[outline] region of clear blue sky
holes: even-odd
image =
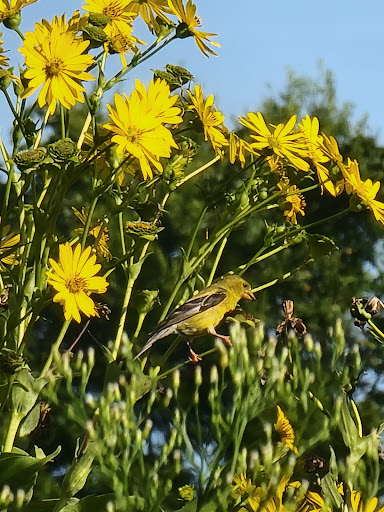
[[[286,83],[286,72],[289,67],[299,75],[318,76],[318,61],[322,60],[325,68],[334,72],[339,102],[349,101],[355,103],[355,120],[368,113],[370,133],[378,136],[380,143],[384,142],[383,100],[384,90],[384,68],[382,56],[384,52],[384,0],[324,0],[320,3],[301,0],[237,0],[195,0],[204,24],[203,30],[219,33],[218,40],[222,46],[217,57],[206,58],[199,52],[192,38],[177,41],[139,69],[135,70],[135,76],[147,81],[152,75],[148,68],[159,68],[168,63],[183,65],[191,71],[206,93],[213,93],[218,107],[226,116],[229,125],[230,119],[251,110],[257,110],[263,98],[281,91]],[[56,14],[62,14],[65,10],[68,16],[83,5],[84,1],[70,0],[63,1],[41,0],[23,10],[22,30],[31,30],[35,21],[39,21],[43,17],[49,20]],[[4,47],[17,48],[19,42],[16,34],[3,28]],[[129,79],[122,87],[129,91],[132,83]]]

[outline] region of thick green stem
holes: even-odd
[[[10,417],[10,420],[6,435],[4,442],[4,447],[3,452],[8,453],[12,452],[12,450],[14,443],[22,418],[17,411],[13,410]]]

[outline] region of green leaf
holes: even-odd
[[[306,233],[306,238],[308,243],[312,258],[316,259],[322,256],[327,255],[336,250],[338,250],[338,248],[334,242],[334,241],[327,237],[323,235],[314,234]]]
[[[12,406],[13,410],[23,419],[34,407],[41,391],[43,387],[47,384],[48,380],[43,378],[35,379],[27,368],[26,368],[19,372],[18,372],[13,385],[11,394]]]
[[[91,495],[79,500],[77,499],[72,499],[70,504],[61,509],[61,512],[89,512],[90,510],[93,512],[105,512],[108,503],[115,501],[115,495],[112,493],[109,494],[101,495]],[[25,512],[52,512],[60,501],[57,499],[53,499],[49,500],[45,500],[28,504],[23,510]]]
[[[52,454],[42,457],[34,457],[26,454],[19,450],[18,453],[6,453],[0,454],[0,489],[7,485],[8,485],[13,493],[20,489],[24,490],[26,493],[34,486],[37,475],[40,469],[48,462],[55,458],[60,453],[61,447],[59,446]],[[42,452],[38,452],[37,453],[42,454]]]
[[[197,500],[192,500],[194,501],[191,501],[186,504],[180,509],[176,512],[196,512],[197,510]],[[210,510],[216,510],[215,506],[214,508]],[[207,510],[205,511],[207,512]]]
[[[40,409],[41,403],[39,402],[35,404],[35,405],[23,421],[18,434],[20,438],[24,437],[31,433],[37,426],[39,422],[40,416]]]
[[[331,505],[331,509],[339,510],[343,502],[342,497],[338,491],[336,483],[331,473],[327,473],[321,480],[321,486],[328,504]]]

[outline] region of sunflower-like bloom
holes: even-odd
[[[33,4],[38,0],[0,0],[0,23],[12,17],[20,11],[24,7]]]
[[[89,41],[83,41],[77,38],[74,30],[64,30],[63,18],[54,18],[52,25],[47,22],[37,25],[34,33],[27,33],[23,47],[19,50],[25,55],[25,63],[28,68],[24,76],[28,81],[28,85],[22,97],[27,98],[43,84],[38,97],[38,103],[40,107],[47,105],[51,115],[56,111],[56,102],[59,101],[68,110],[78,102],[85,102],[82,94],[85,90],[81,83],[82,80],[91,80],[95,79],[86,70],[94,61],[93,57],[83,53],[89,45]]]
[[[298,125],[306,140],[309,156],[312,160],[315,166],[322,191],[326,190],[335,197],[343,192],[344,186],[344,179],[338,179],[332,180],[330,176],[330,170],[323,164],[330,162],[336,163],[335,159],[342,158],[338,150],[337,143],[333,137],[329,138],[324,135],[319,135],[319,121],[315,116],[312,120],[308,114]]]
[[[20,234],[15,234],[10,232],[10,226],[6,225],[0,229],[0,263],[7,265],[17,264],[18,262],[14,253],[10,253],[10,249],[16,245],[20,242]],[[1,224],[1,217],[0,222]]]
[[[376,181],[374,184],[371,179],[363,181],[360,176],[358,161],[348,158],[347,164],[341,164],[339,165],[345,179],[345,186],[347,194],[356,194],[362,201],[372,212],[376,220],[383,224],[384,224],[384,203],[375,199],[380,189],[380,182]]]
[[[112,32],[117,30],[124,34],[130,35],[132,30],[132,22],[137,16],[137,12],[133,12],[131,9],[132,0],[86,0],[86,5],[83,6],[83,9],[89,12],[102,14],[107,16],[111,19],[104,30],[109,37]]]
[[[384,512],[384,506],[377,508],[378,500],[376,497],[370,499],[365,503],[363,502],[362,497],[362,493],[359,491],[352,490],[351,495],[351,504],[353,512]]]
[[[109,241],[109,233],[108,228],[104,226],[102,222],[100,222],[89,230],[89,235],[93,237],[95,241],[94,245],[97,255],[103,257],[108,261],[113,257],[109,249],[108,243]],[[83,225],[85,225],[87,220],[87,212],[84,207],[80,211],[73,207],[72,208],[73,212]],[[76,233],[83,234],[84,228],[80,227],[75,229]]]
[[[169,9],[167,0],[136,0],[131,2],[129,6],[128,5],[129,10],[138,14],[148,26],[149,30],[153,31],[157,34],[160,28],[159,23],[156,18],[160,18],[164,22],[169,24],[170,22],[166,15],[171,13],[170,9]]]
[[[52,270],[47,271],[47,281],[58,293],[54,296],[53,301],[58,302],[64,307],[64,315],[66,320],[70,320],[73,317],[77,322],[81,322],[80,311],[84,313],[87,317],[98,316],[93,300],[89,296],[90,293],[105,293],[109,284],[104,277],[96,276],[101,268],[101,264],[96,264],[96,254],[91,255],[91,247],[87,247],[83,252],[79,243],[73,250],[69,242],[59,245],[59,263],[51,258],[49,259]]]
[[[0,31],[0,68],[7,68],[8,66],[8,60],[9,60],[4,54],[3,43],[2,38],[2,34]]]
[[[256,150],[266,149],[273,153],[282,159],[286,158],[297,168],[304,171],[309,171],[309,163],[303,159],[309,157],[307,146],[304,138],[302,132],[292,133],[296,123],[297,115],[292,116],[286,124],[281,123],[276,126],[270,125],[273,129],[272,132],[267,126],[262,114],[248,113],[247,118],[239,117],[240,123],[252,132],[256,132],[256,135],[252,133],[249,135],[256,141],[250,145]]]
[[[283,190],[284,188],[284,194],[286,195],[284,199],[285,203],[284,212],[284,216],[294,224],[297,224],[297,215],[299,214],[305,217],[305,212],[304,210],[306,203],[303,195],[299,193],[296,185],[293,185],[287,188],[288,181],[283,181],[278,184],[278,189]]]
[[[251,146],[248,142],[237,136],[235,132],[231,131],[229,135],[229,160],[231,164],[234,164],[237,157],[240,163],[242,169],[244,168],[246,159],[246,152],[247,152],[256,156],[260,154],[253,150]]]
[[[215,152],[222,154],[221,150],[223,146],[228,146],[228,143],[223,133],[225,129],[223,124],[225,117],[220,111],[218,111],[214,105],[214,97],[211,93],[205,101],[200,85],[195,85],[193,95],[189,90],[188,93],[192,102],[190,108],[196,111],[203,126],[205,141],[210,141]]]
[[[196,5],[190,0],[188,0],[186,5],[184,8],[182,0],[168,0],[168,4],[171,12],[177,16],[181,22],[181,23],[177,29],[176,34],[179,38],[183,38],[193,36],[198,47],[204,55],[208,57],[210,54],[216,56],[218,55],[209,47],[205,41],[216,47],[220,47],[219,43],[210,40],[209,37],[216,36],[218,35],[214,33],[208,33],[197,30],[197,28],[201,26],[201,19],[196,13]]]
[[[170,158],[171,148],[178,148],[169,129],[163,125],[168,124],[177,124],[182,121],[181,110],[174,106],[178,96],[170,96],[170,90],[168,84],[163,80],[158,79],[155,82],[151,81],[147,89],[138,79],[135,83],[136,87],[129,98],[127,95],[114,94],[115,108],[107,104],[111,121],[103,126],[113,132],[112,141],[116,143],[116,150],[118,154],[130,155],[138,159],[144,179],[153,177],[153,167],[160,173],[164,170],[159,160],[162,157]]]
[[[280,407],[277,404],[277,420],[274,426],[275,430],[280,437],[281,442],[287,446],[288,448],[297,453],[297,449],[294,445],[295,439],[295,435],[294,430],[291,424]]]

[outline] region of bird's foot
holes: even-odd
[[[199,356],[190,348],[190,354],[189,361],[194,364],[196,364],[203,359]]]
[[[209,327],[211,328],[208,328],[208,333],[215,336],[216,337],[223,340],[225,344],[229,347],[231,347],[233,346],[230,339],[230,336],[226,335],[222,335],[216,332],[216,331],[213,327]]]
[[[228,347],[232,347],[233,345],[231,341],[230,336],[220,335],[219,337],[221,338]]]

